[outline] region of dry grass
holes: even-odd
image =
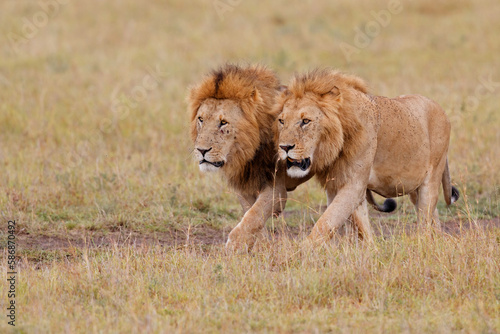
[[[452,137],[449,157],[452,177],[464,196],[450,211],[439,205],[444,219],[468,222],[500,216],[500,123],[499,104],[500,4],[494,0],[427,1],[402,1],[402,11],[348,62],[339,46],[341,42],[354,45],[355,28],[363,29],[373,18],[371,12],[387,9],[388,1],[318,1],[294,4],[283,0],[259,4],[243,1],[220,17],[211,2],[112,0],[69,2],[52,11],[47,23],[14,52],[8,39],[10,33],[22,34],[24,21],[42,10],[36,1],[4,1],[0,6],[0,91],[0,209],[3,221],[16,218],[20,233],[63,237],[69,232],[76,234],[128,231],[143,234],[184,230],[196,225],[226,230],[237,223],[241,211],[235,198],[222,183],[200,175],[190,153],[185,96],[186,88],[212,67],[226,61],[262,62],[274,68],[285,82],[293,72],[317,66],[337,67],[366,78],[375,94],[390,96],[417,92],[435,99],[444,107],[452,122]],[[344,240],[318,254],[289,257],[297,246],[283,241],[247,256],[225,256],[219,247],[176,249],[147,246],[136,248],[123,245],[99,250],[84,249],[41,253],[38,261],[27,260],[35,250],[17,249],[23,261],[18,296],[20,329],[29,332],[122,332],[145,330],[164,332],[238,331],[360,331],[437,331],[500,332],[499,231],[472,230],[453,237],[423,231],[377,239],[378,253]],[[285,219],[288,226],[310,227],[318,215],[311,209],[325,203],[324,193],[313,181],[293,192],[287,208],[296,212]],[[411,224],[415,217],[404,199],[393,224]],[[5,284],[2,280],[0,306],[4,308]],[[147,80],[155,70],[156,85]],[[482,82],[489,77],[495,83],[485,86]],[[0,242],[3,248],[5,236],[3,227]]]
[[[496,231],[472,230],[457,237],[429,232],[377,240],[376,248],[367,248],[362,244],[352,243],[346,238],[313,254],[300,253],[296,245],[286,239],[264,245],[251,255],[227,255],[219,246],[204,250],[197,248],[132,247],[119,245],[104,250],[74,249],[57,261],[57,254],[39,263],[23,262],[21,266],[18,304],[22,305],[20,321],[21,328],[27,332],[102,332],[106,333],[149,332],[161,333],[182,332],[323,332],[327,331],[392,333],[407,332],[498,332],[500,328],[500,232]]]

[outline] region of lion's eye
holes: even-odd
[[[281,124],[285,124],[284,123],[283,119],[279,119],[279,123]]]
[[[309,119],[303,119],[302,121],[302,125],[305,125],[311,122],[310,121]]]
[[[228,124],[228,122],[224,120],[222,120],[221,119],[220,124],[221,127],[227,124]]]
[[[198,117],[199,122],[202,123],[203,123],[203,119],[200,115],[200,117]]]

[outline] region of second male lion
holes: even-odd
[[[310,241],[317,242],[330,238],[333,232],[352,214],[358,220],[364,234],[371,235],[371,230],[366,205],[365,194],[369,189],[385,197],[394,197],[409,194],[416,207],[419,221],[439,221],[436,205],[438,199],[439,185],[443,186],[445,200],[448,205],[457,200],[459,195],[458,190],[451,186],[447,157],[450,134],[450,124],[442,108],[432,100],[418,95],[409,95],[392,98],[369,95],[364,81],[358,77],[327,69],[295,76],[277,103],[279,115],[279,155],[287,164],[287,175],[296,178],[316,176],[327,191],[328,207],[315,225],[309,237]]]

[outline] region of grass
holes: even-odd
[[[21,329],[27,332],[188,332],[323,332],[327,331],[370,332],[497,332],[500,328],[500,263],[500,230],[487,231],[475,229],[456,237],[430,232],[377,240],[374,249],[345,238],[312,254],[300,253],[296,244],[287,239],[261,245],[260,249],[251,255],[229,255],[219,245],[204,249],[194,247],[168,248],[152,245],[133,247],[117,244],[107,249],[81,249],[62,254],[40,254],[38,262],[24,260],[21,265],[18,303],[22,306]]]
[[[257,4],[243,1],[220,14],[211,2],[113,0],[73,2],[50,9],[49,17],[24,44],[13,47],[8,36],[23,34],[25,22],[41,11],[39,2],[4,2],[0,13],[0,121],[0,212],[3,220],[16,219],[19,236],[35,236],[35,244],[19,244],[18,332],[193,332],[212,331],[293,332],[333,331],[362,332],[499,332],[499,228],[483,229],[481,223],[495,221],[500,217],[499,100],[500,6],[495,0],[437,0],[401,1],[402,10],[348,61],[339,46],[342,42],[355,46],[356,32],[374,20],[372,13],[388,9],[388,1],[323,1],[290,3],[283,0]],[[234,194],[215,177],[201,176],[192,160],[185,100],[186,88],[212,68],[226,61],[264,63],[275,69],[285,83],[293,72],[320,66],[336,67],[367,79],[374,94],[389,96],[420,92],[442,104],[453,125],[449,156],[452,179],[462,192],[462,199],[448,210],[440,200],[439,207],[443,220],[474,228],[448,235],[415,228],[413,210],[406,199],[399,200],[399,209],[392,217],[371,215],[373,226],[383,232],[376,238],[376,251],[346,238],[315,254],[297,254],[296,240],[285,237],[249,255],[233,256],[225,254],[220,245],[176,247],[151,242],[140,245],[110,241],[107,246],[54,248],[37,246],[36,237],[65,239],[117,233],[150,236],[160,234],[214,231],[227,234],[242,215]],[[322,189],[312,180],[289,195],[286,218],[268,223],[269,230],[292,229],[299,237],[313,225],[326,201]],[[6,273],[6,228],[0,228],[1,270]],[[0,307],[5,307],[6,282],[0,281]],[[0,331],[8,330],[5,320],[1,322]]]

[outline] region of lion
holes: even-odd
[[[406,95],[390,98],[369,94],[366,83],[361,78],[330,69],[317,69],[293,77],[287,89],[277,99],[274,113],[278,113],[278,143],[280,160],[286,162],[286,172],[289,177],[300,179],[309,178],[315,175],[327,192],[327,208],[315,225],[307,240],[315,244],[328,240],[338,228],[351,215],[361,233],[370,239],[372,234],[367,209],[367,199],[372,191],[384,197],[396,197],[408,194],[416,208],[418,221],[440,224],[436,204],[441,183],[447,206],[459,199],[459,191],[451,183],[447,157],[451,127],[444,110],[435,102],[421,95]]]
[[[188,97],[189,109],[191,113],[191,136],[194,143],[194,155],[202,172],[220,172],[237,195],[243,209],[244,214],[240,222],[229,234],[227,246],[252,247],[258,234],[271,214],[278,216],[286,204],[287,190],[285,185],[286,169],[277,167],[277,146],[275,142],[275,124],[277,117],[273,107],[281,83],[274,72],[261,65],[240,66],[227,64],[209,74],[200,84],[191,87]]]
[[[300,178],[291,177],[287,173],[286,163],[279,161],[276,122],[279,111],[274,108],[276,98],[283,88],[274,72],[261,65],[241,66],[228,64],[212,72],[197,85],[190,88],[188,99],[191,127],[191,136],[194,143],[193,154],[202,172],[220,172],[237,195],[242,206],[244,215],[241,220],[228,236],[227,247],[234,249],[251,248],[268,218],[272,215],[278,216],[286,205],[287,191],[292,191],[300,184],[310,179],[313,175]],[[387,201],[381,206],[373,201],[371,194],[367,193],[370,203],[379,211],[389,212],[395,209],[395,202]]]

